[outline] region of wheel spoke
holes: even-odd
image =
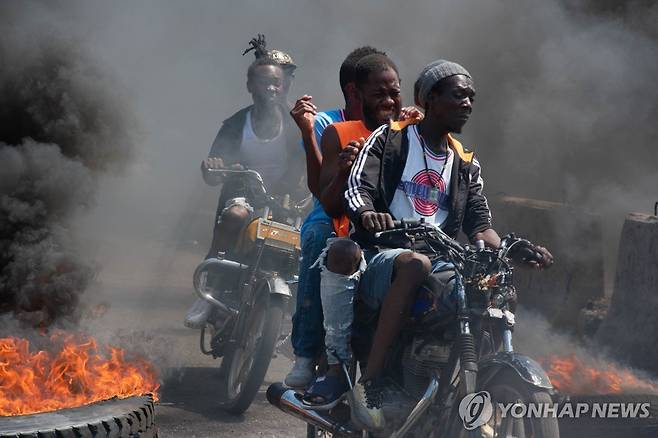
[[[265,322],[267,295],[257,301],[254,306],[247,322],[245,331],[243,335],[244,343],[239,347],[234,352],[228,378],[228,389],[232,398],[237,397],[241,392],[243,384],[248,377],[254,363],[253,358],[259,341],[262,335]]]

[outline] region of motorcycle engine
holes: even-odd
[[[402,365],[403,373],[404,389],[411,395],[416,398],[420,398],[424,393],[429,383],[431,377],[436,374],[440,374],[441,370],[447,363],[449,359],[452,344],[435,339],[416,336],[413,340],[411,344],[407,345],[403,353]]]

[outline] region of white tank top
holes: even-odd
[[[269,186],[281,178],[285,173],[287,168],[286,161],[287,157],[286,142],[286,136],[282,125],[277,136],[268,140],[259,139],[253,130],[251,118],[251,110],[246,114],[246,120],[243,129],[242,142],[240,150],[241,164],[260,173],[266,186]]]
[[[449,208],[450,183],[454,157],[454,153],[449,147],[446,154],[437,155],[427,148],[423,148],[422,141],[415,125],[411,125],[407,130],[409,146],[406,164],[392,202],[389,207],[391,212],[396,219],[408,218],[425,219],[425,221],[440,227],[448,216]]]

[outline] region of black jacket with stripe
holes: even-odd
[[[360,216],[365,211],[375,211],[381,213],[391,213],[389,208],[399,184],[406,164],[409,145],[407,132],[409,127],[403,123],[393,123],[379,127],[368,139],[352,168],[345,193],[345,210],[356,228],[352,238],[364,247],[377,245],[373,235],[361,227]],[[447,218],[442,226],[443,231],[455,239],[461,228],[470,240],[476,234],[492,227],[490,210],[486,198],[483,193],[483,182],[479,163],[472,152],[468,151],[453,137],[449,135],[449,143],[454,155],[449,197],[450,207]],[[400,241],[400,247],[406,246]]]

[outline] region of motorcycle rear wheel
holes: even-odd
[[[224,379],[221,408],[226,412],[236,415],[240,415],[248,409],[258,392],[268,369],[280,332],[285,308],[285,304],[282,298],[272,296],[262,289],[247,322],[243,337],[243,342],[239,342],[234,346],[229,348],[222,361],[220,374]]]
[[[484,387],[477,390],[489,392],[494,409],[492,418],[487,423],[476,430],[470,431],[465,430],[461,418],[455,415],[450,428],[451,434],[445,436],[463,438],[488,438],[513,436],[517,438],[559,438],[559,428],[557,418],[501,418],[497,403],[505,403],[542,404],[549,405],[553,403],[552,398],[547,391],[533,386],[526,382],[514,370],[503,370]]]

